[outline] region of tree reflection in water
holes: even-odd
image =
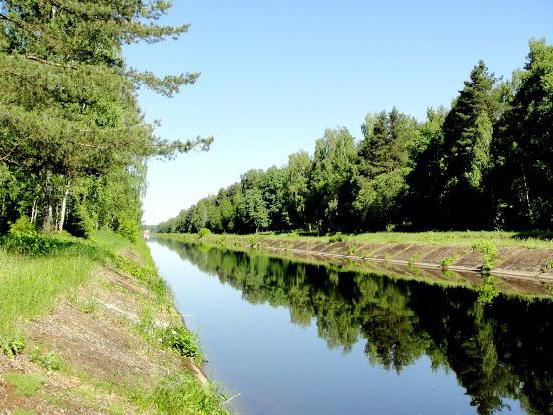
[[[551,322],[553,303],[545,300],[529,300],[500,295],[490,304],[482,304],[478,299],[478,293],[465,288],[446,288],[414,281],[390,278],[384,275],[340,271],[337,267],[317,265],[252,253],[235,252],[220,248],[207,247],[168,240],[157,240],[162,244],[170,248],[205,272],[217,276],[219,280],[241,291],[245,299],[253,304],[267,303],[273,306],[283,306],[289,309],[292,322],[307,327],[314,318],[319,336],[327,341],[329,348],[341,348],[347,352],[361,339],[366,341],[365,352],[371,365],[379,365],[399,373],[423,355],[429,356],[434,368],[442,367],[453,371],[471,399],[479,414],[490,414],[506,407],[505,399],[517,399],[526,411],[533,414],[553,414],[553,332]]]

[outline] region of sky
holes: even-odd
[[[340,0],[175,0],[173,9],[161,22],[168,24],[191,23],[190,31],[179,39],[155,44],[141,44],[125,47],[125,55],[130,66],[163,75],[187,72],[201,72],[200,80],[173,98],[158,96],[144,88],[139,91],[139,100],[148,120],[160,120],[162,124],[156,133],[167,140],[214,136],[215,140],[209,152],[188,153],[169,161],[151,160],[148,167],[148,189],[144,199],[144,223],[155,224],[174,216],[200,199],[239,180],[241,174],[250,169],[284,165],[289,154],[301,150],[312,152],[315,140],[322,136],[326,128],[346,126],[355,137],[360,137],[360,126],[367,113],[396,108],[423,120],[428,107],[449,106],[478,59],[483,59],[497,76],[510,77],[513,70],[524,65],[529,39],[543,37],[553,43],[553,0],[471,0],[455,1],[433,0]]]

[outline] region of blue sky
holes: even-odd
[[[143,44],[127,47],[125,52],[131,67],[151,70],[160,75],[187,72],[202,72],[197,85],[185,88],[180,95],[169,99],[142,89],[139,94],[140,103],[148,118],[163,121],[157,133],[166,138],[188,138],[213,135],[216,141],[209,152],[187,154],[170,161],[150,161],[148,174],[149,188],[144,200],[144,223],[153,224],[171,217],[200,199],[237,180],[245,170],[285,164],[288,154],[301,149],[311,152],[315,141],[328,127],[345,126],[356,136],[360,136],[360,125],[366,113],[390,109],[394,106],[423,120],[427,106],[449,105],[476,62],[482,58],[496,75],[509,77],[513,69],[523,66],[529,39],[544,37],[553,43],[553,0],[471,0],[455,1],[433,0],[343,1],[311,0],[176,0],[174,7],[163,23],[191,23],[190,32],[177,40],[153,45]]]

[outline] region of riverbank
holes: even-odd
[[[174,308],[171,294],[157,273],[147,247],[143,241],[132,243],[112,233],[99,233],[90,241],[66,237],[36,237],[33,243],[25,239],[0,248],[0,414],[126,414],[130,413],[165,414],[227,414],[223,408],[224,398],[215,386],[208,384],[198,368],[204,362],[196,337],[184,327],[181,317]]]
[[[217,235],[213,234],[156,234],[157,237],[209,245],[224,246],[231,249],[248,250],[254,249],[282,256],[288,256],[321,263],[330,263],[346,269],[384,273],[401,278],[407,278],[445,285],[461,285],[478,289],[482,282],[481,272],[485,270],[498,277],[497,288],[504,293],[547,297],[551,296],[553,281],[553,242],[506,232],[492,232],[394,233],[390,232],[358,235],[338,235],[321,237],[303,236],[296,234]]]

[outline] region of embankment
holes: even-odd
[[[42,265],[55,263],[57,258],[66,262],[73,261],[74,267],[62,271],[79,273],[83,257],[94,264],[93,269],[69,287],[65,287],[39,310],[30,308],[31,295],[26,301],[11,301],[12,312],[2,309],[4,325],[0,333],[0,414],[197,414],[226,414],[223,405],[224,397],[211,385],[207,384],[198,368],[203,359],[195,337],[184,328],[182,319],[172,304],[172,296],[158,275],[144,243],[130,244],[112,233],[94,242],[86,242],[86,248],[69,248],[79,253],[65,253],[65,249],[51,253],[49,258],[31,257],[12,254],[0,247],[0,256],[12,267],[10,272],[0,273],[0,283],[10,284],[11,276],[18,275],[17,286],[31,291],[33,284],[22,280],[26,277],[17,274],[19,265],[24,263],[30,276],[36,267],[41,267],[44,284],[56,274],[55,269],[46,268]],[[15,313],[25,317],[9,320]],[[77,246],[83,243],[71,241]]]
[[[352,240],[334,240],[330,238],[303,237],[262,235],[231,235],[155,234],[156,237],[175,239],[185,242],[221,246],[231,249],[268,252],[272,255],[284,256],[323,263],[329,263],[348,269],[384,273],[401,278],[408,278],[446,285],[461,285],[469,287],[477,287],[482,283],[481,271],[486,258],[480,250],[468,245],[397,242],[360,242]],[[504,293],[537,296],[550,296],[553,283],[553,272],[552,267],[553,249],[518,246],[494,246],[493,242],[487,241],[487,246],[491,246],[496,254],[491,272],[498,278],[497,288]]]

